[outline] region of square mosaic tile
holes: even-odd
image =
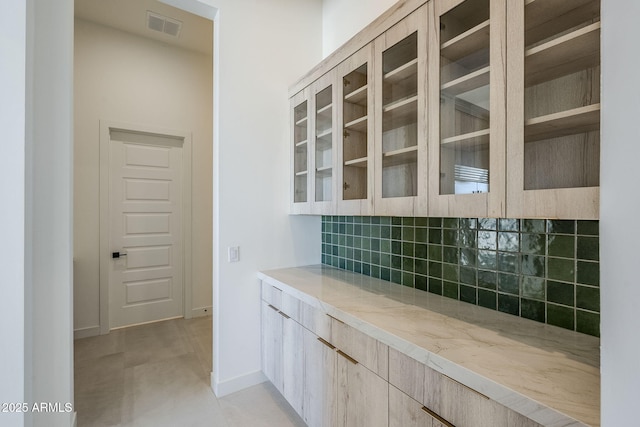
[[[599,221],[486,218],[431,218],[389,217],[324,216],[322,220],[322,262],[328,265],[381,279],[529,319],[592,335],[599,336],[600,310]]]

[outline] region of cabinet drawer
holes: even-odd
[[[262,284],[262,299],[269,304],[279,309],[283,308],[282,307],[282,290],[263,281]]]
[[[298,299],[286,293],[281,293],[281,306],[280,308],[281,312],[285,314],[298,323],[301,323],[301,306],[302,302]]]
[[[541,425],[516,412],[511,410],[482,394],[430,368],[410,357],[394,349],[389,349],[389,380],[390,384],[420,403],[433,413],[457,427],[537,427]]]
[[[305,328],[327,341],[331,341],[331,318],[321,310],[301,301],[300,302],[300,322]]]
[[[331,343],[383,379],[388,380],[388,346],[348,325],[337,319],[331,318]]]

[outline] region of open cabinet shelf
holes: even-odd
[[[417,108],[418,96],[416,95],[402,99],[387,105],[383,109],[384,116],[383,127],[385,130],[398,128],[413,123],[417,123]]]
[[[476,71],[444,84],[441,86],[441,90],[450,96],[455,96],[462,94],[489,84],[490,76],[490,67],[487,66]]]
[[[344,98],[345,102],[358,105],[365,106],[367,105],[368,87],[366,84],[353,91],[345,95]]]
[[[351,131],[361,132],[366,131],[368,123],[368,119],[367,116],[364,116],[351,121],[351,122],[344,124],[344,128]]]
[[[490,129],[485,129],[483,130],[477,131],[445,138],[442,140],[441,145],[457,144],[460,146],[464,146],[468,147],[481,145],[485,145],[489,143]]]
[[[417,66],[418,62],[417,58],[416,58],[385,74],[384,77],[385,83],[389,84],[393,84],[401,82],[409,78],[415,77],[417,70]]]
[[[525,86],[530,86],[537,83],[550,80],[580,70],[597,66],[600,61],[600,22],[596,22],[537,46],[526,50],[525,55],[525,63],[526,73]]]
[[[597,0],[565,0],[561,1],[553,0],[525,0],[525,12],[526,16],[525,31],[525,45],[530,46],[546,39],[553,35],[560,34],[572,28],[579,26],[583,23],[599,19],[600,11],[600,2]]]
[[[417,156],[418,148],[419,147],[415,146],[405,148],[386,152],[385,151],[384,156],[383,163],[385,167],[396,165],[414,163],[417,161]]]
[[[600,104],[595,104],[587,106],[535,118],[525,121],[525,142],[530,142],[545,139],[594,131],[600,129]]]
[[[441,45],[440,55],[451,61],[455,61],[465,57],[473,53],[489,46],[490,36],[490,21],[486,20],[480,24],[468,30],[456,37],[446,42]]]
[[[344,166],[348,166],[366,168],[367,166],[368,158],[366,157],[362,157],[364,158],[361,158],[350,160],[344,162]]]

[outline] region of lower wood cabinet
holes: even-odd
[[[282,378],[283,388],[282,393],[285,398],[298,413],[302,415],[303,411],[304,363],[304,343],[303,334],[304,328],[287,315],[283,310],[279,314],[283,316],[282,339]]]
[[[264,373],[307,424],[312,427],[338,426],[343,427],[452,427],[540,427],[540,425],[416,360],[384,344],[337,319],[331,317],[301,301],[286,301],[291,296],[283,294],[282,300],[273,298],[272,290],[263,288],[263,295],[268,295],[270,302],[262,300],[262,365]],[[271,304],[281,302],[282,307]],[[287,314],[287,308],[294,310]]]
[[[389,427],[450,427],[450,424],[440,422],[438,419],[431,415],[423,405],[410,397],[390,384],[389,389]]]
[[[317,427],[332,426],[336,424],[336,400],[337,396],[336,367],[337,361],[335,347],[305,328],[303,334],[304,358],[304,367],[303,406],[302,417],[307,425],[311,427]]]
[[[341,351],[337,351],[337,392],[336,399],[337,417],[336,426],[345,427],[386,427],[388,423],[388,382],[383,379]]]
[[[451,425],[457,427],[541,427],[541,425],[511,410],[482,394],[438,372],[394,349],[389,349],[389,382],[391,388],[397,387],[400,391],[406,393],[408,398],[418,402],[424,406],[424,411],[431,413],[436,420],[446,426]]]
[[[282,393],[283,389],[283,362],[282,358],[283,348],[282,344],[283,334],[282,325],[283,321],[283,317],[279,314],[279,310],[274,306],[263,300],[261,313],[262,321],[262,368],[265,375],[274,386]]]

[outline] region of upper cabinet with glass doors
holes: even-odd
[[[338,142],[337,197],[337,212],[343,215],[373,215],[374,166],[373,155],[374,128],[373,107],[374,103],[373,94],[373,68],[372,64],[373,50],[373,45],[369,44],[346,60],[338,66],[338,109],[337,116],[339,132],[336,136]]]
[[[335,147],[336,137],[335,133],[336,113],[335,103],[336,97],[335,70],[326,74],[311,85],[311,90],[313,122],[311,151],[312,171],[311,189],[312,195],[311,214],[329,215],[335,213],[335,202],[336,184],[334,166],[337,160]]]
[[[429,216],[482,216],[499,217],[504,215],[505,175],[505,89],[506,68],[505,25],[506,0],[444,0],[436,2],[430,37],[429,81],[430,85],[429,112],[434,119],[430,121],[429,174]]]
[[[293,176],[293,213],[336,215],[598,219],[599,209],[600,118],[600,0],[406,0],[396,4],[292,87]]]
[[[555,218],[597,219],[599,214],[600,111],[600,0],[513,0],[513,6],[510,1],[508,22],[509,28],[508,45],[510,56],[508,100],[509,119],[508,126],[508,180],[507,215]]]
[[[376,215],[419,216],[426,216],[427,184],[426,158],[427,122],[426,102],[427,12],[432,6],[431,2],[423,6],[389,29],[375,40],[375,174],[375,194],[374,209]]]
[[[291,114],[290,118],[292,147],[291,148],[291,213],[296,214],[310,214],[310,182],[309,173],[310,157],[311,123],[309,95],[309,89],[307,88],[291,98]]]

